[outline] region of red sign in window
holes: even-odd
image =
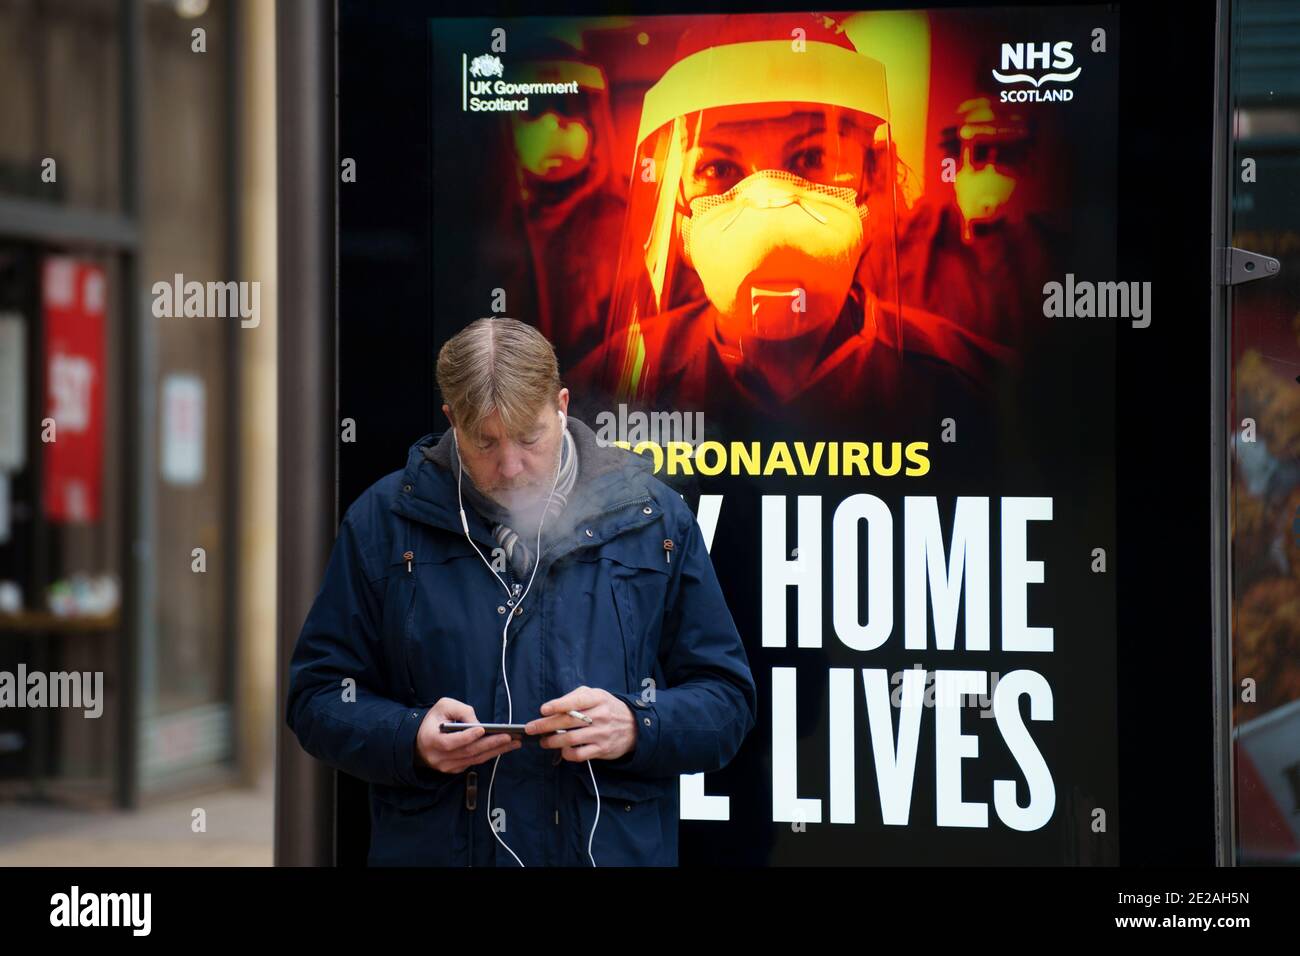
[[[51,521],[88,522],[99,520],[103,462],[104,323],[106,299],[106,276],[101,266],[67,257],[51,257],[44,261],[42,279],[46,384],[46,414],[41,429],[44,452],[43,507],[45,516]]]

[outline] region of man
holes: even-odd
[[[756,719],[756,691],[741,640],[719,587],[700,528],[681,498],[653,476],[649,460],[616,447],[601,447],[586,424],[567,417],[569,391],[561,385],[552,345],[534,328],[511,319],[482,319],[453,337],[438,354],[437,376],[451,430],[412,445],[406,468],[377,481],[346,512],[322,585],[292,658],[286,719],[308,753],[371,783],[371,865],[677,865],[678,775],[719,769],[731,760]],[[442,734],[442,722],[527,723],[523,740],[475,729]]]

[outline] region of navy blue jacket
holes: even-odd
[[[720,588],[699,527],[682,498],[653,475],[648,459],[616,447],[599,447],[585,423],[569,418],[579,449],[579,482],[558,537],[544,548],[532,590],[510,628],[506,662],[515,723],[536,719],[541,704],[584,685],[605,689],[627,703],[638,721],[635,749],[616,760],[591,760],[602,803],[591,853],[597,865],[677,865],[680,774],[717,770],[731,761],[756,719],[756,690],[742,642]],[[443,696],[469,703],[483,722],[508,720],[500,642],[506,594],[464,536],[457,507],[455,473],[429,459],[440,436],[427,435],[411,447],[406,468],[377,481],[346,511],[325,574],[292,656],[285,718],[306,751],[333,767],[370,782],[372,865],[518,865],[494,837],[486,808],[492,760],[453,776],[427,767],[415,753],[416,732],[429,708]],[[524,865],[590,865],[586,849],[597,807],[587,763],[564,761],[532,740],[500,758],[492,791],[495,825]],[[486,557],[496,544],[485,521],[466,504],[470,533]]]

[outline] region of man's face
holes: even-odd
[[[567,412],[569,394],[567,389],[561,389],[555,407],[546,402],[535,416],[530,427],[520,434],[509,435],[498,413],[494,411],[482,424],[481,433],[476,439],[457,431],[458,450],[465,469],[479,490],[510,510],[522,510],[545,501],[555,479],[563,427],[556,409]],[[452,420],[451,409],[444,403],[443,412]]]

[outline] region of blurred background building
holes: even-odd
[[[271,863],[275,715],[276,394],[275,4],[227,0],[0,0],[0,671],[103,672],[103,712],[95,719],[76,708],[0,708],[0,863]],[[257,325],[237,317],[155,315],[153,285],[198,281],[259,283]],[[195,808],[204,809],[206,831],[197,832]]]

